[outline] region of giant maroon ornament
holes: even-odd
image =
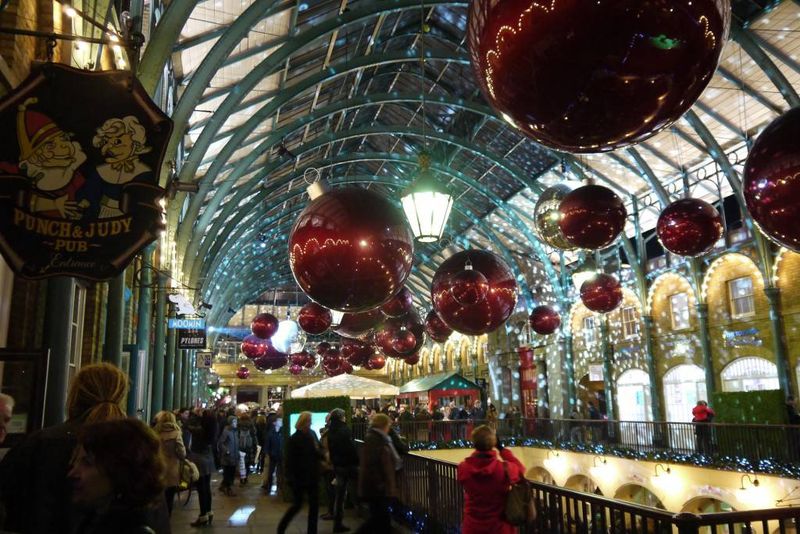
[[[371,190],[354,187],[347,187],[330,191],[312,200],[296,220],[289,237],[289,259],[292,272],[301,289],[315,301],[326,307],[347,312],[361,312],[381,306],[391,299],[403,285],[410,273],[413,257],[413,235],[402,212],[384,197]]]
[[[251,330],[253,334],[262,339],[270,339],[277,331],[279,324],[278,319],[273,315],[269,313],[260,313],[251,321]]]
[[[710,204],[700,199],[687,198],[673,202],[662,211],[657,221],[656,230],[659,239],[664,248],[673,253],[682,256],[697,256],[708,252],[723,235],[723,226],[721,217],[717,210]]]
[[[565,196],[559,207],[560,218],[559,226],[566,240],[577,247],[594,250],[607,247],[613,242],[624,228],[627,215],[627,211],[620,197],[610,189],[603,186],[591,184],[576,189]]]
[[[475,250],[467,250],[455,254],[446,260],[437,270],[433,278],[431,293],[434,309],[442,321],[449,327],[461,333],[471,335],[479,335],[493,331],[506,321],[513,311],[516,304],[517,294],[517,285],[511,270],[500,258],[490,252]],[[476,304],[465,306],[458,303],[452,294],[453,276],[462,272],[468,259],[472,264],[474,270],[481,273],[488,280],[488,291],[485,298]]]
[[[502,117],[539,143],[566,152],[600,152],[638,143],[671,124],[693,105],[713,76],[729,31],[731,12],[728,0],[627,0],[601,1],[555,0],[535,2],[528,0],[472,0],[467,33],[472,64],[484,96]]]
[[[375,341],[385,355],[394,358],[402,358],[406,355],[414,353],[420,350],[425,341],[424,326],[417,312],[414,310],[401,317],[395,318],[387,318],[375,335]]]
[[[239,379],[243,379],[243,380],[248,378],[250,374],[250,371],[247,366],[243,365],[241,365],[238,369],[236,373],[236,374]]]
[[[398,317],[403,315],[413,309],[413,294],[404,286],[394,297],[381,307],[381,311],[387,316],[392,317]]]
[[[540,305],[533,309],[529,317],[529,323],[531,327],[537,334],[544,335],[549,335],[555,332],[559,327],[561,323],[561,318],[557,311],[551,307],[546,305]]]
[[[774,120],[761,134],[756,140],[748,156],[744,171],[743,192],[747,209],[762,232],[771,239],[793,251],[800,252],[800,108],[796,107]]]
[[[363,336],[381,323],[385,317],[379,308],[360,313],[345,313],[342,318],[339,325],[333,331],[344,337],[348,337],[353,338]]]
[[[316,335],[321,334],[327,330],[332,324],[332,314],[330,310],[316,303],[312,302],[302,306],[298,315],[298,324],[302,330],[309,334]]]
[[[370,370],[378,370],[382,369],[385,365],[386,361],[384,356],[380,354],[375,354],[370,357],[367,363],[366,367]]]
[[[434,341],[440,343],[447,341],[453,330],[445,324],[434,310],[431,310],[426,317],[425,322],[425,330],[428,335]]]
[[[250,334],[243,338],[241,345],[241,350],[248,358],[253,359],[264,356],[271,345],[269,340],[260,338],[256,335]]]
[[[621,284],[614,276],[603,273],[599,273],[594,277],[586,281],[581,285],[580,292],[580,299],[589,310],[600,313],[608,313],[617,308],[623,299],[623,294]]]

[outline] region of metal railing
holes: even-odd
[[[677,455],[701,455],[709,459],[720,458],[736,458],[755,465],[765,461],[789,464],[800,461],[800,426],[709,423],[646,422],[628,421],[535,419],[502,419],[493,422],[466,420],[440,421],[398,421],[394,428],[410,442],[434,442],[460,440],[468,440],[473,428],[481,423],[493,426],[501,439],[515,438],[540,440],[545,445],[568,448],[582,444],[602,445],[614,449],[624,449],[645,453],[671,452]],[[363,438],[367,423],[355,421],[353,427],[354,438]]]
[[[608,534],[629,533],[648,534],[652,533],[689,534],[779,533],[784,534],[796,533],[800,518],[800,508],[781,508],[740,512],[727,512],[695,515],[687,513],[674,514],[666,511],[531,481],[537,516],[534,523],[520,530],[520,534]],[[433,533],[459,533],[463,511],[463,491],[456,478],[457,465],[412,454],[403,457],[404,466],[400,476],[401,492],[401,516],[415,518],[415,531]]]

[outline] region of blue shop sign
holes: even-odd
[[[205,319],[197,319],[175,318],[170,318],[168,322],[168,327],[171,329],[186,329],[205,330]]]

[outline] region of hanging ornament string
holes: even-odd
[[[425,13],[424,0],[421,0],[421,15],[420,38],[420,83],[421,97],[422,129],[424,150],[427,150],[427,146],[426,125],[427,121],[426,114],[426,103],[425,70],[425,43],[424,38],[426,26],[425,21]]]

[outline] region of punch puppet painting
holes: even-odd
[[[0,251],[12,269],[23,277],[37,279],[59,276],[73,276],[93,280],[106,280],[120,273],[140,250],[155,239],[163,227],[160,200],[166,193],[159,185],[159,176],[173,123],[151,100],[137,80],[127,71],[86,71],[47,62],[33,72],[22,84],[0,100]]]

